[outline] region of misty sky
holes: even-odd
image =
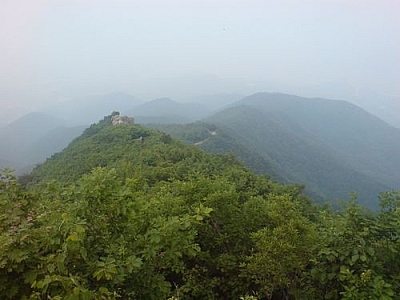
[[[294,85],[310,85],[328,82],[343,82],[372,87],[380,92],[400,95],[400,0],[341,0],[221,1],[185,1],[71,0],[0,0],[0,103],[2,112],[0,117],[7,118],[19,111],[25,111],[81,95],[97,94],[122,91],[137,95],[147,96],[142,84],[156,78],[159,82],[169,78],[187,76],[209,76],[227,80],[268,81]],[[198,89],[205,94],[209,91]]]

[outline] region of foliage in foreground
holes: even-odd
[[[339,213],[326,208],[314,206],[295,186],[282,186],[247,171],[231,157],[212,156],[181,144],[165,135],[130,125],[115,128],[109,127],[99,128],[74,142],[76,147],[60,154],[60,158],[74,155],[76,164],[82,166],[69,174],[64,170],[59,171],[59,181],[46,179],[26,189],[20,186],[16,178],[6,172],[1,172],[0,189],[0,299],[169,299],[335,299],[393,299],[400,294],[399,240],[400,226],[400,194],[393,192],[381,194],[381,210],[374,215],[351,202]],[[87,149],[97,149],[96,155],[83,161]],[[147,135],[143,142],[137,138],[138,130]],[[55,166],[67,163],[53,158]],[[109,163],[100,167],[96,166],[107,158]],[[49,164],[45,168],[54,172],[58,171]],[[91,164],[94,168],[89,172],[84,171]]]

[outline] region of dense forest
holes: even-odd
[[[132,124],[111,125],[111,115],[88,128],[63,151],[54,155],[28,175],[17,178],[8,170],[2,170],[0,177],[0,299],[309,299],[395,299],[400,290],[400,194],[392,190],[379,195],[379,210],[372,212],[357,204],[356,196],[352,197],[337,211],[326,204],[317,204],[304,195],[301,186],[280,184],[269,178],[250,171],[232,155],[210,154],[159,131]]]
[[[400,130],[389,125],[355,105],[345,101],[316,98],[307,98],[281,93],[258,93],[246,97],[197,122],[189,124],[164,124],[160,121],[145,125],[161,130],[186,141],[211,153],[234,153],[249,169],[258,174],[268,175],[272,179],[284,184],[300,183],[305,185],[304,193],[314,200],[336,203],[338,199],[346,199],[351,191],[357,193],[361,204],[373,210],[379,209],[379,204],[376,197],[380,192],[400,188],[400,154]]]

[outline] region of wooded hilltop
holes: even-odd
[[[163,132],[133,124],[111,125],[112,114],[88,128],[65,149],[34,169],[30,175],[18,179],[9,170],[1,170],[0,182],[0,299],[289,299],[396,299],[400,291],[400,193],[389,191],[380,194],[380,210],[372,212],[357,204],[357,199],[351,199],[339,210],[314,202],[304,195],[301,186],[280,184],[266,177],[252,173],[231,155],[214,155],[178,140]]]

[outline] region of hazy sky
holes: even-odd
[[[224,79],[242,79],[249,82],[267,80],[286,84],[305,85],[336,81],[368,86],[385,93],[400,94],[400,0],[335,0],[217,1],[117,0],[0,0],[0,102],[2,113],[0,117],[6,118],[17,110],[29,109],[79,95],[106,93],[121,90],[134,94],[140,91],[141,84],[153,78],[161,79],[191,75],[214,76]]]

